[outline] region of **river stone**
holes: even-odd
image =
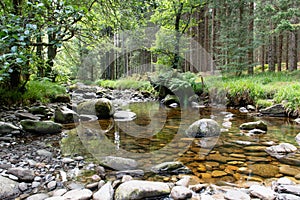
[[[170,189],[168,184],[167,183],[157,182],[145,181],[137,180],[133,180],[121,184],[116,190],[115,193],[115,200],[135,200],[148,198],[152,197],[159,197],[163,195],[167,195],[170,193]]]
[[[169,105],[174,104],[179,105],[180,103],[178,97],[175,95],[171,95],[169,94],[165,96],[165,97],[162,101],[163,104],[167,106],[171,106]]]
[[[175,200],[184,200],[192,197],[192,191],[189,189],[183,186],[176,186],[172,188],[170,196]]]
[[[221,131],[220,127],[217,122],[211,119],[200,119],[189,126],[189,127],[186,131],[187,136],[193,138],[211,137],[218,136],[220,135],[220,131]]]
[[[300,124],[300,118],[298,118],[294,120],[296,123]]]
[[[270,154],[270,155],[275,157],[278,158],[284,157],[286,154],[293,153],[297,151],[297,149],[294,145],[287,143],[281,143],[281,144],[269,147],[266,148],[266,152]]]
[[[0,135],[12,133],[10,132],[14,131],[19,130],[21,129],[17,127],[10,123],[5,122],[1,122],[0,120]]]
[[[43,200],[66,200],[64,197],[60,196],[52,196],[54,197],[50,197]]]
[[[47,115],[46,114],[48,113],[49,109],[45,106],[41,105],[42,106],[34,106],[30,108],[29,107],[29,112],[33,114]]]
[[[253,122],[249,122],[241,124],[239,128],[243,130],[247,130],[258,129],[265,131],[267,131],[267,127],[266,123],[260,120],[259,121]]]
[[[61,94],[57,95],[53,98],[51,100],[52,103],[70,103],[71,99],[69,94]]]
[[[60,123],[64,124],[78,122],[79,118],[79,115],[77,113],[70,109],[66,107],[61,107],[63,108],[59,108],[55,110],[54,117],[54,121]]]
[[[272,178],[276,176],[279,172],[279,168],[276,166],[269,164],[252,164],[254,165],[249,165],[248,167],[251,171],[253,174],[266,178]]]
[[[300,198],[300,185],[279,185],[278,187],[277,185],[277,189],[276,187],[278,193],[288,193],[293,194],[299,196],[299,200]]]
[[[152,167],[151,170],[153,172],[159,174],[172,174],[185,173],[189,173],[190,171],[187,167],[182,164],[184,163],[178,162],[166,162],[162,163]]]
[[[284,106],[281,104],[277,104],[272,106],[271,106],[264,109],[261,109],[260,112],[261,114],[270,116],[275,117],[282,117],[286,116],[286,114]]]
[[[14,199],[11,197],[13,197],[19,194],[19,190],[18,187],[19,183],[12,180],[8,178],[4,177],[0,175],[0,199]]]
[[[93,200],[113,200],[114,196],[114,190],[110,182],[107,182],[106,184],[101,187],[98,191],[93,194]]]
[[[300,169],[287,165],[284,165],[279,167],[279,172],[285,175],[294,176],[298,175],[299,173],[300,175]]]
[[[125,175],[129,175],[133,177],[141,177],[145,175],[143,174],[145,174],[143,170],[125,170],[121,171],[118,171],[116,172],[116,176],[118,179],[123,177]]]
[[[91,100],[81,103],[77,106],[77,111],[80,115],[83,114],[91,115],[95,115],[100,119],[110,118],[114,114],[115,110],[110,100],[105,98],[101,98],[99,99]]]
[[[93,192],[88,189],[76,189],[69,191],[62,196],[66,199],[75,200],[89,200],[92,196]]]
[[[295,139],[299,146],[300,144],[300,133],[298,133],[296,137],[295,138]]]
[[[132,112],[128,111],[116,111],[114,115],[114,119],[117,121],[131,121],[135,119],[136,118],[136,114]]]
[[[62,125],[54,122],[52,121],[43,121],[27,120],[23,120],[20,122],[24,130],[28,132],[40,134],[51,134],[60,133],[62,130]]]
[[[255,197],[257,197],[264,200],[274,200],[276,197],[276,193],[272,190],[264,186],[257,185],[253,185],[251,186],[250,186],[249,190],[251,195]]]
[[[48,198],[50,196],[48,194],[42,193],[37,193],[39,194],[35,194],[30,196],[25,199],[27,200],[44,200]]]
[[[224,195],[225,199],[232,200],[249,200],[251,199],[249,195],[244,192],[243,192],[239,190],[236,190],[233,189],[226,191],[225,196]]]
[[[41,149],[37,150],[37,155],[45,157],[49,157],[49,158],[53,156],[54,155],[50,152],[44,149]]]
[[[300,198],[300,197],[292,194],[287,194],[283,193],[281,194],[277,194],[277,196],[276,200],[299,200]]]
[[[16,168],[9,168],[6,173],[9,174],[11,174],[19,178],[20,181],[28,182],[32,182],[34,180],[35,174],[34,176],[34,172],[33,170],[25,169],[18,167]]]
[[[250,134],[257,135],[264,134],[267,132],[259,129],[252,129],[251,131],[250,129],[248,133]]]
[[[103,157],[100,161],[100,164],[104,166],[108,167],[112,169],[120,171],[125,170],[132,170],[137,168],[138,164],[135,160],[126,158],[110,156],[105,156],[107,157]]]
[[[37,116],[32,114],[33,113],[20,112],[15,114],[17,115],[16,116],[20,118],[21,119],[27,119],[36,120],[40,120],[40,117]]]

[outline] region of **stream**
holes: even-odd
[[[130,110],[138,115],[133,121],[126,121],[109,119],[82,123],[65,126],[68,130],[64,132],[64,137],[60,142],[60,147],[63,155],[70,156],[82,155],[87,161],[97,162],[106,156],[114,156],[135,159],[138,163],[138,168],[146,172],[143,179],[159,181],[170,181],[172,176],[149,173],[152,166],[165,162],[180,161],[190,169],[190,173],[199,179],[199,183],[233,183],[242,185],[252,181],[264,182],[284,176],[289,176],[293,178],[299,178],[300,173],[300,152],[279,159],[272,157],[264,151],[267,147],[284,142],[298,146],[295,137],[300,131],[300,125],[288,118],[257,117],[249,113],[245,113],[220,107],[211,107],[189,108],[185,109],[164,107],[157,102],[145,102],[141,103],[131,103],[123,107],[122,110]],[[185,131],[192,123],[203,118],[211,118],[218,122],[222,129],[220,136],[197,139],[187,137]],[[242,123],[262,120],[269,126],[266,134],[252,135],[245,131],[240,131],[239,127]]]

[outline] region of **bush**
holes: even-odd
[[[60,94],[66,94],[66,88],[62,86],[55,83],[51,82],[47,79],[43,79],[39,80],[30,80],[26,86],[26,91],[22,97],[24,102],[30,103],[38,101],[40,101],[44,103],[50,102],[52,100],[51,99]]]

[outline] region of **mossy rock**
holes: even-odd
[[[40,134],[51,134],[60,133],[62,130],[62,125],[54,122],[52,121],[40,121],[32,120],[26,119],[28,120],[23,120],[20,122],[24,130],[28,132]]]
[[[92,100],[84,102],[78,105],[77,110],[77,111],[80,115],[84,114],[91,115],[95,115],[100,119],[104,119],[112,117],[115,112],[115,110],[110,100],[105,98],[99,98],[101,99]]]
[[[196,138],[211,137],[219,136],[221,131],[220,127],[217,122],[211,119],[200,119],[189,126],[189,127],[186,131],[187,136],[192,138]]]
[[[248,130],[259,129],[265,131],[267,131],[267,124],[264,122],[260,120],[255,122],[250,122],[241,124],[239,128],[243,130]]]

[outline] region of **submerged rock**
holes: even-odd
[[[276,176],[279,172],[279,168],[276,166],[269,164],[252,164],[254,165],[249,165],[248,169],[249,168],[253,174],[266,178],[272,178]]]
[[[108,118],[112,117],[115,112],[115,110],[110,100],[105,98],[99,98],[101,99],[92,100],[85,102],[82,103],[78,105],[77,110],[79,114],[95,115],[100,119]]]
[[[19,130],[21,129],[10,123],[4,122],[2,122],[0,121],[0,135],[12,133],[10,132],[14,131]]]
[[[135,200],[139,199],[152,198],[159,197],[163,195],[168,195],[170,192],[170,188],[168,184],[167,183],[157,182],[145,181],[135,180],[131,180],[133,181],[128,181],[124,183],[123,183],[116,189],[115,194],[115,200]]]
[[[79,119],[79,115],[75,112],[73,110],[69,109],[66,107],[61,107],[63,108],[59,108],[55,110],[54,119],[54,121],[60,123],[64,124],[77,122]]]
[[[136,114],[132,112],[128,111],[117,111],[116,113],[115,111],[114,118],[117,121],[131,121],[135,119],[136,118]]]
[[[190,169],[187,168],[183,163],[179,162],[165,162],[163,163],[162,163],[152,167],[151,170],[152,172],[160,174],[171,174],[186,173],[190,173]]]
[[[211,119],[201,119],[188,126],[190,127],[186,130],[186,134],[188,137],[195,138],[210,137],[219,136],[221,131],[220,127],[217,122]]]
[[[278,104],[271,106],[264,109],[261,109],[260,112],[261,114],[275,117],[282,117],[286,116],[286,114],[284,106],[281,104]]]
[[[54,122],[52,121],[43,121],[27,120],[23,120],[20,122],[22,126],[25,131],[34,133],[43,134],[51,134],[60,133],[62,130],[62,125]]]
[[[267,127],[266,123],[260,120],[260,121],[253,122],[249,122],[241,124],[239,128],[243,130],[247,130],[258,129],[265,131],[267,131]]]

